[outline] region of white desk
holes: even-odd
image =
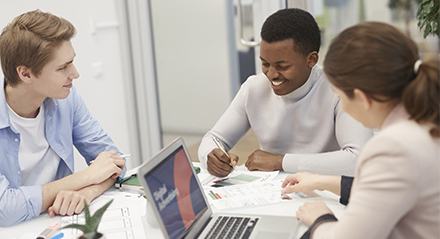
[[[234,209],[227,210],[241,213],[254,214],[290,216],[294,216],[299,207],[307,201],[311,201],[320,200],[325,202],[338,218],[341,216],[344,210],[345,206],[339,204],[339,197],[330,192],[324,191],[316,191],[321,197],[317,198],[303,199],[297,199],[290,201],[281,203]],[[12,227],[0,228],[0,238],[9,239],[36,239],[31,235],[37,235],[41,232],[54,221],[61,221],[62,217],[60,215],[53,218],[49,218],[48,214],[44,213],[38,217],[21,223]],[[143,217],[143,222],[146,238],[158,239],[163,237],[161,230],[156,227],[152,227]],[[297,231],[295,238],[299,238],[308,228],[301,224]],[[280,172],[276,178],[277,179],[283,179],[291,173]],[[135,169],[127,173],[136,172],[136,169]],[[218,211],[217,209],[213,208],[213,211]],[[117,189],[108,189],[112,191]]]

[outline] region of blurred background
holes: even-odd
[[[366,21],[378,21],[392,24],[413,39],[419,47],[421,58],[439,57],[439,35],[424,33],[439,31],[438,14],[439,0],[424,0],[424,8],[418,13],[421,0],[217,0],[213,1],[199,0],[49,0],[22,0],[18,1],[1,1],[0,27],[4,28],[12,19],[22,13],[37,9],[55,14],[72,22],[77,29],[77,35],[72,41],[77,55],[74,62],[81,76],[74,82],[92,113],[111,136],[122,152],[134,154],[127,162],[128,169],[133,168],[146,161],[164,146],[179,136],[183,137],[193,160],[197,161],[197,148],[203,135],[211,128],[226,109],[241,85],[249,75],[261,73],[259,58],[259,32],[266,17],[282,8],[298,7],[309,11],[315,17],[321,30],[322,38],[319,64],[324,59],[326,51],[333,37],[347,27]],[[231,150],[243,158],[260,146],[251,131]],[[420,31],[418,23],[425,21],[436,8],[436,18]],[[87,167],[78,152],[75,156],[77,171]]]

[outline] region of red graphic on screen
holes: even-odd
[[[195,215],[191,199],[190,188],[190,181],[192,176],[193,176],[191,167],[185,154],[184,150],[180,150],[175,156],[174,165],[174,182],[175,188],[179,189],[179,194],[176,196],[180,212],[185,228],[188,229],[191,225],[195,219]]]

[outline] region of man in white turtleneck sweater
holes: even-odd
[[[320,42],[320,32],[315,20],[308,12],[298,9],[283,9],[270,16],[263,25],[261,33],[262,39],[260,53],[263,74],[249,77],[242,86],[229,107],[212,129],[204,136],[198,152],[202,167],[207,168],[212,175],[223,177],[229,175],[239,158],[231,153],[225,153],[218,148],[211,137],[216,136],[227,152],[252,128],[260,144],[261,149],[256,149],[249,157],[245,165],[250,170],[261,170],[265,171],[282,170],[290,172],[308,171],[323,174],[353,176],[357,157],[362,145],[374,134],[341,110],[338,96],[332,91],[330,83],[326,79],[321,66],[317,65]]]

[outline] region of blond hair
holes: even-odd
[[[16,69],[19,66],[25,66],[29,68],[34,75],[38,76],[46,64],[51,60],[53,52],[65,41],[69,41],[76,33],[75,27],[68,21],[62,18],[56,16],[50,13],[46,13],[39,10],[35,10],[20,15],[4,28],[0,38],[0,59],[3,72],[5,79],[5,84],[12,86],[16,86],[21,82]]]

